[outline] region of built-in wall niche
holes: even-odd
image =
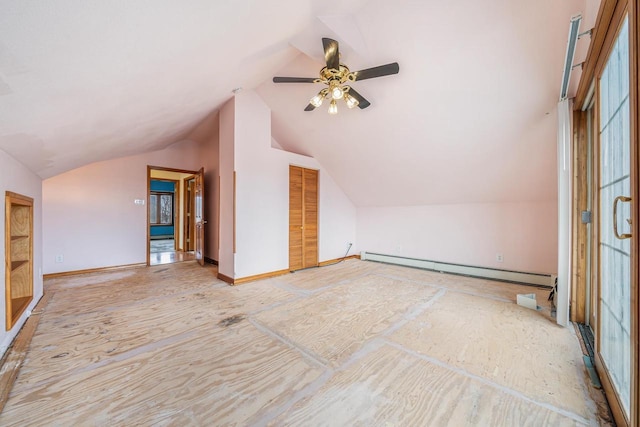
[[[10,330],[33,299],[33,198],[10,192],[6,192],[5,199],[5,282],[6,304],[6,330]]]

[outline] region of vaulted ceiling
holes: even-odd
[[[159,149],[184,139],[231,97],[233,88],[254,89],[272,110],[272,135],[281,147],[317,158],[357,206],[552,200],[555,196],[556,113],[570,17],[580,12],[592,20],[582,24],[583,31],[593,24],[598,0],[542,0],[525,2],[508,0],[391,0],[279,0],[275,3],[256,0],[115,0],[105,1],[61,0],[53,2],[10,0],[0,2],[0,147],[44,178],[93,162]],[[340,42],[341,61],[356,70],[396,61],[400,64],[400,74],[352,83],[371,103],[370,108],[349,110],[340,104],[337,116],[327,115],[326,104],[312,112],[302,111],[319,88],[317,84],[273,84],[274,75],[315,77],[323,64],[321,37],[331,37]],[[576,63],[584,59],[589,38],[580,41]],[[574,93],[580,69],[572,73]]]

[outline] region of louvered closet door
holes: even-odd
[[[312,267],[318,265],[318,171],[294,166],[290,166],[289,211],[289,267],[291,271]]]
[[[303,169],[299,167],[290,166],[289,212],[289,267],[292,272],[303,268],[303,249],[302,245],[303,227],[303,210],[302,206],[303,198],[302,188],[303,176]]]
[[[313,267],[318,265],[318,170],[304,169],[303,194],[304,203],[303,208],[303,268]]]

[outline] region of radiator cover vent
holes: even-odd
[[[367,252],[361,252],[361,260],[365,260],[411,267],[453,274],[528,285],[546,288],[551,288],[555,285],[555,280],[557,276],[549,274],[523,272],[491,268],[449,263],[390,255]]]

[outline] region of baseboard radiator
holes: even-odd
[[[361,252],[361,260],[365,260],[411,267],[459,275],[488,279],[522,284],[548,288],[554,287],[556,275],[513,271],[491,268],[448,263],[422,259],[410,258],[393,255],[389,255],[367,252]]]

